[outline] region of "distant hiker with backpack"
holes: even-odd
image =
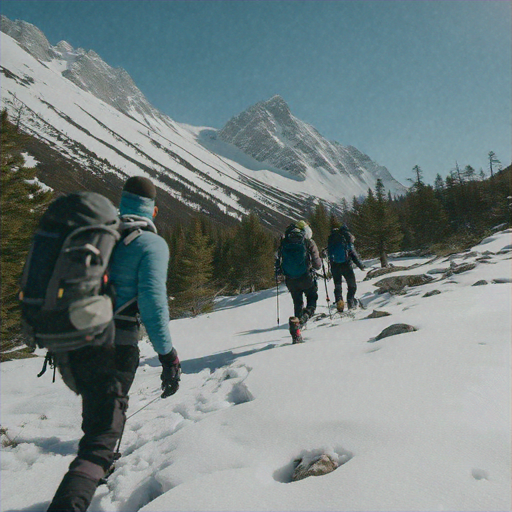
[[[342,292],[342,276],[346,280],[348,289],[347,294],[347,301],[348,309],[353,309],[358,305],[355,296],[357,288],[355,275],[352,266],[351,262],[353,262],[363,271],[365,268],[353,245],[354,238],[345,225],[332,229],[328,239],[328,245],[326,250],[334,283],[334,292],[337,311],[343,313],[345,305]]]
[[[298,343],[302,341],[300,330],[315,313],[318,297],[318,288],[315,271],[321,268],[322,263],[316,243],[312,239],[312,232],[310,226],[302,220],[287,227],[279,247],[275,264],[276,275],[284,275],[286,285],[292,297],[294,308],[294,316],[289,318],[289,327],[293,343]],[[306,299],[306,307],[304,307],[304,295]]]
[[[121,222],[114,206],[102,195],[89,192],[69,194],[54,201],[43,216],[24,270],[20,295],[24,328],[34,346],[48,349],[67,386],[82,397],[82,428],[84,435],[80,441],[77,456],[70,465],[48,509],[52,512],[82,512],[88,509],[98,484],[107,474],[115,458],[114,452],[123,432],[128,404],[128,393],[139,364],[139,314],[162,364],[162,399],[178,391],[181,370],[177,353],[171,342],[166,291],[167,268],[169,255],[167,244],[157,233],[152,219],[158,213],[155,205],[156,189],[148,178],[132,177],[125,183],[120,204]],[[115,288],[116,293],[115,310],[112,305]]]

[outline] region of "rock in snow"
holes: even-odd
[[[373,312],[365,318],[369,319],[378,318],[379,318],[387,316],[390,316],[390,313],[383,311],[373,310]]]
[[[292,481],[298,481],[311,476],[319,476],[327,474],[338,468],[338,463],[330,456],[326,454],[323,454],[311,460],[301,459],[300,460],[292,476]]]
[[[431,276],[424,274],[419,275],[414,275],[396,276],[385,278],[374,284],[379,288],[378,293],[382,293],[386,292],[395,293],[402,291],[407,286],[419,286],[431,282],[434,278]]]
[[[406,324],[393,324],[382,331],[374,340],[377,341],[381,339],[399,334],[417,331],[416,327]]]
[[[439,290],[435,289],[433,290],[428,292],[423,295],[423,297],[429,297],[440,294],[442,292]]]

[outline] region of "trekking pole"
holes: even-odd
[[[105,485],[109,476],[115,471],[116,467],[116,462],[120,459],[121,455],[120,451],[119,451],[122,440],[124,434],[126,423],[129,419],[153,403],[161,397],[159,394],[158,396],[136,411],[127,417],[123,425],[120,437],[119,437],[115,451],[113,455],[113,460],[111,465],[105,473],[104,477],[100,479],[98,485]]]
[[[279,312],[279,287],[278,276],[277,272],[275,272],[276,286],[277,295],[276,293],[277,305],[277,325],[281,324],[280,323]]]
[[[329,315],[329,316],[332,321],[332,315],[330,305],[330,300],[328,292],[327,281],[327,277],[324,262],[323,258],[322,260],[322,266],[324,278],[324,282],[326,293],[326,299],[328,307]]]
[[[124,432],[124,429],[127,421],[132,417],[153,403],[160,398],[162,397],[160,395],[155,398],[139,409],[127,417],[123,426],[122,432],[117,444],[116,454],[119,454],[119,449]]]

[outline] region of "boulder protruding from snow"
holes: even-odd
[[[292,477],[292,481],[298,481],[311,476],[319,476],[327,474],[337,469],[338,467],[338,462],[333,459],[330,455],[322,454],[312,459],[304,458],[299,460]]]
[[[406,275],[387,277],[374,284],[378,288],[377,293],[383,293],[387,292],[392,293],[399,293],[407,286],[413,287],[423,285],[431,282],[434,278],[426,274],[421,274],[417,275]]]
[[[453,262],[451,262],[450,269],[446,272],[445,277],[449,277],[453,275],[454,274],[458,274],[471,270],[475,268],[477,264],[476,262],[464,263],[458,265]]]
[[[373,310],[371,314],[366,317],[368,319],[379,318],[384,317],[392,315],[391,314],[385,311],[383,311]]]
[[[413,332],[418,330],[414,327],[407,324],[393,324],[385,329],[376,337],[374,341],[377,341],[384,338],[404,333]]]
[[[424,297],[430,297],[436,295],[441,294],[441,291],[436,289],[430,291],[425,293],[423,296]]]

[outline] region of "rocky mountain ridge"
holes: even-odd
[[[373,188],[377,178],[382,179],[387,188],[395,192],[404,192],[405,188],[394,179],[386,168],[375,163],[370,158],[351,146],[346,147],[337,142],[328,141],[312,126],[294,116],[287,104],[281,96],[275,95],[268,100],[257,103],[229,121],[218,133],[219,138],[234,145],[260,162],[267,162],[278,168],[283,169],[302,179],[306,179],[309,170],[319,170],[334,175],[338,174],[360,180]]]
[[[186,221],[199,211],[224,224],[231,224],[250,211],[257,213],[265,224],[278,230],[292,219],[304,216],[319,200],[336,211],[342,199],[365,194],[380,176],[394,194],[405,190],[386,170],[355,149],[328,142],[312,127],[294,117],[285,101],[279,95],[254,106],[228,122],[222,130],[203,130],[179,124],[153,107],[125,70],[112,68],[93,50],[75,49],[63,40],[53,47],[38,28],[23,21],[11,21],[3,15],[1,20],[2,54],[2,107],[19,120],[21,130],[33,137],[29,152],[37,161],[41,181],[61,192],[86,188],[102,192],[115,201],[121,183],[128,175],[141,174],[151,177],[162,191],[162,213],[166,222]]]

